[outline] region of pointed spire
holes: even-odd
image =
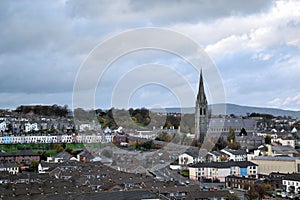
[[[198,90],[197,101],[202,103],[206,103],[207,102],[206,99],[204,88],[203,79],[202,70],[201,68],[200,75],[199,88]]]

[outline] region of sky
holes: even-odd
[[[72,106],[74,85],[82,68],[93,52],[106,41],[127,31],[152,27],[171,30],[187,37],[196,42],[215,65],[224,88],[225,102],[243,105],[300,110],[300,1],[265,1],[257,0],[249,1],[231,0],[227,1],[215,0],[210,1],[202,0],[164,0],[142,1],[125,0],[115,1],[95,0],[85,1],[77,0],[21,1],[1,0],[0,5],[0,22],[1,26],[0,37],[0,108],[15,108],[20,105],[37,104],[55,104]],[[174,107],[181,105],[179,96],[184,95],[191,99],[189,107],[193,105],[198,88],[199,72],[181,57],[165,51],[149,49],[141,49],[116,58],[98,78],[94,96],[94,107],[108,108],[117,106],[113,103],[117,100],[124,102],[123,107]],[[219,103],[213,99],[214,89],[209,89],[212,83],[206,80],[204,68],[203,73],[209,103]],[[130,87],[129,97],[115,92],[121,85],[124,91]],[[159,82],[163,79],[169,79],[167,86]],[[134,88],[132,84],[134,79],[141,79]],[[194,94],[190,98],[190,93],[183,93],[191,89]],[[152,76],[154,81],[142,82]],[[84,81],[89,82],[91,77],[85,77]],[[137,36],[143,39],[147,40],[147,36]],[[176,81],[182,78],[187,82]],[[128,40],[119,44],[124,46]],[[179,95],[175,91],[181,91]]]

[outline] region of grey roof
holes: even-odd
[[[111,199],[126,200],[128,199],[132,200],[149,199],[153,199],[158,197],[154,194],[147,191],[120,191],[116,192],[104,192],[96,193],[76,194],[69,194],[53,195],[49,195],[42,199],[47,200],[57,200],[76,199],[93,199],[104,200]]]
[[[13,168],[18,167],[16,163],[14,162],[1,162],[0,164],[0,168]]]
[[[83,157],[85,157],[90,159],[94,159],[95,158],[92,154],[88,152],[82,151],[82,152],[77,155],[79,155]]]
[[[283,180],[287,180],[300,181],[300,173],[292,173],[294,174],[289,174],[284,177]]]
[[[224,149],[222,149],[234,155],[240,155],[247,154],[246,150],[244,149],[237,150],[226,148]]]
[[[191,192],[190,190],[190,195],[196,199],[212,199],[219,198],[217,199],[227,197],[229,193],[229,191],[225,190],[209,191],[200,191],[192,190]]]
[[[8,153],[4,152],[0,152],[0,157],[9,157],[13,156],[11,157],[18,156],[39,156],[39,154],[30,150],[22,150],[18,152],[12,152]]]
[[[298,152],[292,147],[288,145],[284,146],[272,146],[272,150],[274,153],[281,154],[286,154],[284,153],[289,154],[293,154],[293,153],[297,154]]]
[[[241,168],[245,168],[249,166],[258,166],[258,165],[249,161],[241,161],[237,162],[231,161],[227,161],[229,162],[210,162],[198,163],[190,165],[189,166],[193,168],[203,168],[207,167],[214,168],[229,168],[235,166],[237,166]]]
[[[252,159],[257,160],[268,160],[283,161],[295,161],[300,159],[299,157],[281,157],[265,156],[257,156]]]
[[[229,129],[230,127],[234,129],[239,129],[244,128],[247,130],[253,130],[255,127],[255,121],[252,119],[233,118],[212,118],[209,120],[209,124],[210,128],[222,128]]]
[[[72,156],[71,155],[71,154],[65,151],[61,151],[63,152],[60,152],[54,156],[52,157],[57,158],[61,158],[65,161],[69,160]]]
[[[216,156],[228,155],[223,152],[219,151],[212,151],[208,153],[215,155]]]

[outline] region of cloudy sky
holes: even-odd
[[[209,56],[219,72],[226,93],[226,102],[244,105],[300,110],[300,1],[263,1],[259,0],[249,1],[232,0],[228,1],[215,0],[173,1],[169,0],[139,1],[124,0],[116,1],[81,1],[77,0],[39,1],[21,1],[1,0],[0,5],[0,22],[1,26],[0,37],[0,108],[14,108],[22,104],[67,104],[71,107],[74,82],[81,67],[94,49],[106,40],[126,31],[137,28],[155,27],[169,29],[185,35],[195,41]],[[95,95],[95,107],[107,108],[113,106],[111,98],[115,95],[120,99],[113,91],[121,78],[132,72],[140,66],[149,63],[167,66],[188,81],[188,85],[196,94],[199,74],[178,56],[152,50],[146,50],[132,53],[116,60],[99,79],[99,83]],[[157,82],[153,84],[139,84],[131,94],[131,98],[124,100],[128,106],[139,107],[143,106],[150,107],[156,105],[164,107],[178,106],[172,86],[164,87]],[[177,81],[173,79],[174,87],[178,87]],[[122,86],[126,88],[126,82],[122,81]],[[152,75],[158,73],[155,69]],[[87,83],[90,77],[86,77]]]

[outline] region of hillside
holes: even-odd
[[[239,116],[244,116],[248,114],[246,113],[259,113],[270,114],[276,116],[289,116],[296,117],[300,118],[300,111],[285,110],[281,109],[274,108],[256,107],[248,106],[244,106],[233,104],[231,104],[227,103],[226,105],[225,103],[226,109],[226,114],[228,115],[233,114]],[[191,107],[187,108],[181,108],[183,109],[177,108],[156,109],[151,110],[151,111],[166,113],[164,112],[173,113],[194,113],[194,107]],[[210,109],[213,106],[216,110],[220,110],[224,104],[214,104],[209,106]],[[216,114],[222,114],[220,113],[213,113]]]

